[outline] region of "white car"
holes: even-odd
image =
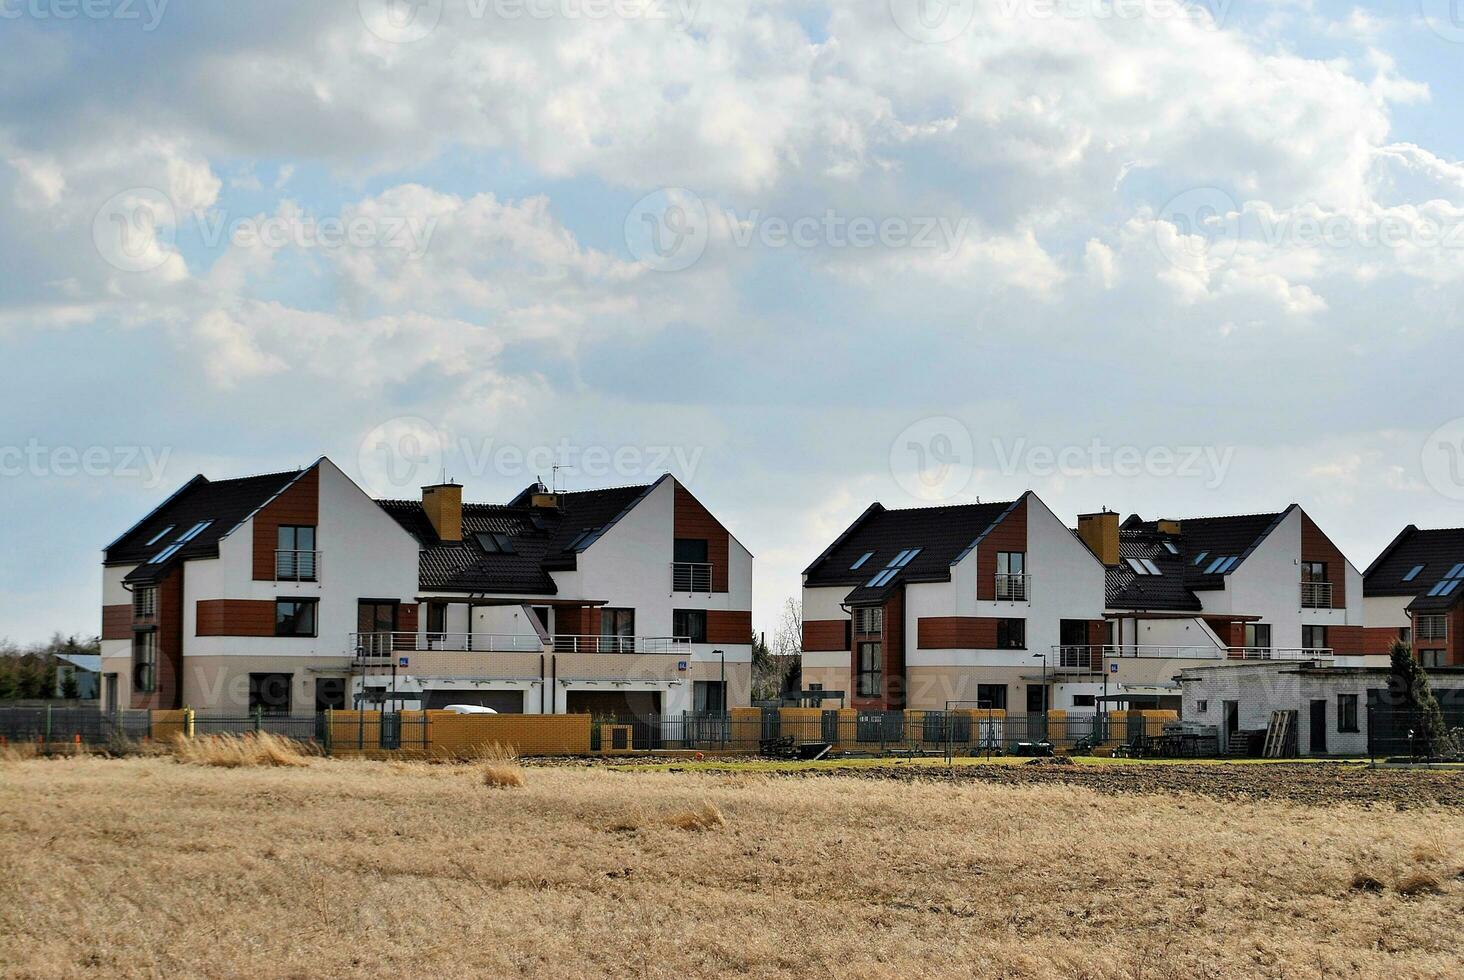
[[[442,710],[462,715],[495,715],[499,713],[494,709],[477,705],[451,705]]]

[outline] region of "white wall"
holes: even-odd
[[[1415,600],[1413,596],[1367,597],[1364,603],[1366,626],[1370,628],[1403,628],[1411,626],[1411,620],[1407,607]]]

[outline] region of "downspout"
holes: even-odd
[[[540,660],[541,703],[541,710],[540,714],[544,714],[546,685],[545,666],[546,668],[545,656],[541,651]]]

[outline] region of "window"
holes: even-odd
[[[1130,568],[1137,574],[1141,576],[1159,576],[1163,573],[1156,564],[1150,559],[1138,559],[1130,558],[1125,560]]]
[[[154,693],[157,688],[158,636],[157,631],[149,630],[135,633],[133,639],[133,688],[140,693]]]
[[[1448,635],[1447,624],[1447,618],[1442,615],[1419,615],[1415,621],[1415,630],[1419,640],[1437,641],[1446,640]]]
[[[1025,553],[1015,552],[998,552],[996,558],[996,600],[1026,601],[1028,597],[1025,557]]]
[[[1272,645],[1272,627],[1267,624],[1246,624],[1245,629],[1245,645],[1248,649],[1269,650]]]
[[[851,570],[858,570],[864,566],[874,555],[874,552],[867,552],[860,557],[851,567]]]
[[[279,637],[315,637],[317,633],[317,614],[318,600],[310,599],[278,599],[276,603],[275,626],[275,635]]]
[[[979,708],[998,710],[1006,710],[1008,701],[1007,697],[1008,689],[1006,684],[977,684],[977,700]]]
[[[1092,708],[1096,707],[1096,695],[1074,695],[1072,701],[1074,708]]]
[[[138,586],[133,593],[133,606],[134,618],[141,619],[151,618],[157,616],[157,586]]]
[[[291,699],[292,675],[281,673],[250,673],[249,710],[250,714],[260,713],[268,715],[289,715],[291,711]]]
[[[1327,633],[1327,626],[1302,626],[1302,643],[1303,649],[1320,651],[1329,649]]]
[[[398,603],[361,600],[358,604],[358,643],[362,656],[388,657],[394,648],[394,635],[397,625]]]
[[[707,564],[709,560],[709,550],[708,541],[704,539],[683,539],[679,538],[674,540],[674,562],[684,564]]]
[[[197,523],[181,536],[178,540],[179,544],[187,543],[193,540],[213,523],[212,519]]]
[[[1444,580],[1439,583],[1427,594],[1431,597],[1450,597],[1464,584],[1464,562],[1453,567]]]
[[[1302,582],[1321,583],[1328,581],[1326,564],[1321,562],[1302,562]]]
[[[1209,551],[1202,551],[1195,557],[1193,564],[1196,566],[1203,564],[1209,556]]]
[[[866,587],[873,588],[883,587],[893,580],[900,570],[899,568],[886,568],[879,573],[867,583]]]
[[[489,554],[515,554],[516,551],[512,542],[508,535],[494,532],[482,532],[475,534],[475,538],[482,549]]]
[[[447,603],[429,603],[427,607],[427,631],[430,636],[440,640],[446,631]]]
[[[1436,650],[1421,650],[1418,657],[1420,665],[1426,669],[1439,668],[1446,666],[1446,651],[1434,649]]]
[[[276,579],[282,581],[311,582],[317,579],[316,528],[311,526],[281,525],[277,530]]]
[[[692,643],[707,643],[707,612],[703,610],[673,610],[673,636],[679,639],[689,638]]]
[[[1206,569],[1204,574],[1225,574],[1234,568],[1239,561],[1239,557],[1223,556],[1214,560]]]
[[[1174,556],[1180,555],[1180,552],[1177,546],[1171,541],[1165,541],[1163,544],[1168,553]]]
[[[694,711],[698,714],[722,714],[726,712],[727,705],[725,690],[725,682],[717,681],[695,681],[694,686]]]
[[[175,525],[168,525],[146,542],[145,546],[149,547],[155,545],[175,529]]]
[[[1039,685],[1028,685],[1027,690],[1027,714],[1044,714],[1047,709],[1047,689]]]
[[[880,635],[883,631],[884,611],[883,607],[859,607],[854,610],[854,631],[860,635]]]
[[[1421,564],[1412,568],[1401,580],[1405,583],[1410,583],[1416,580],[1422,573],[1425,569],[1427,565]]]
[[[1358,706],[1358,694],[1340,694],[1338,698],[1338,711],[1337,732],[1342,733],[1359,733]]]
[[[1026,650],[1026,619],[998,619],[997,624],[997,649],[1006,650]]]
[[[601,635],[605,638],[611,638],[611,642],[602,644],[602,649],[606,652],[634,652],[635,640],[635,609],[602,609],[601,614]]]
[[[882,679],[882,644],[877,642],[859,643],[858,656],[857,693],[860,698],[879,698],[883,693]]]
[[[1208,712],[1209,704],[1208,700],[1201,699],[1197,701],[1197,711],[1202,714],[1203,714]]]

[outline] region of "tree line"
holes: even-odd
[[[0,637],[0,701],[53,699],[57,696],[56,679],[60,656],[100,655],[100,641],[98,637],[85,637],[67,636],[57,633],[45,642],[22,646]],[[61,693],[63,697],[74,698],[78,696],[74,680],[68,678]]]

